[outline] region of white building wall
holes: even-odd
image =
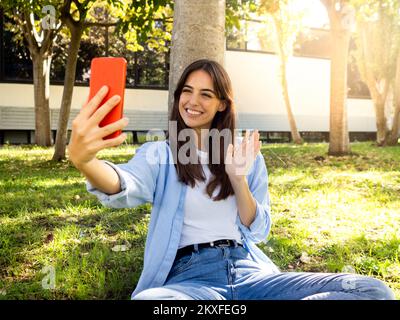
[[[239,118],[241,113],[249,113],[282,116],[279,117],[283,130],[289,130],[289,126],[286,120],[286,111],[280,82],[279,59],[276,55],[234,51],[226,51],[226,67],[232,79]],[[292,108],[298,127],[299,131],[329,131],[330,81],[330,60],[298,57],[290,57],[288,63],[288,85]],[[371,99],[348,99],[348,118],[350,131],[376,131],[373,105]]]
[[[225,66],[232,80],[239,119],[245,115],[258,115],[262,118],[270,116],[275,119],[273,125],[267,127],[272,130],[288,131],[289,127],[287,123],[285,107],[282,96],[279,73],[279,61],[277,56],[268,54],[233,51],[226,51],[226,57]],[[293,111],[300,131],[329,131],[329,112],[330,60],[293,57],[288,61],[288,82]],[[126,110],[137,110],[167,112],[168,91],[164,90],[134,89],[126,89],[125,106]],[[374,113],[372,101],[368,99],[348,99],[348,109],[349,131],[376,131]],[[33,85],[0,83],[0,106],[7,107],[33,107],[34,103],[33,92]],[[72,102],[72,109],[80,109],[87,98],[89,91],[89,87],[75,86]],[[50,89],[50,108],[56,109],[60,107],[63,87],[59,85],[52,85]]]

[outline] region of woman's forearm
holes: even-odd
[[[235,193],[240,219],[243,225],[249,227],[255,218],[256,212],[256,202],[249,188],[246,176],[242,176],[241,178],[237,179],[231,179],[231,183]]]
[[[83,174],[92,185],[92,186],[101,191],[107,194],[115,194],[121,192],[120,180],[118,175],[114,169],[110,166],[96,158],[87,163],[80,165],[75,165],[78,170]]]

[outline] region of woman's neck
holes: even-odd
[[[198,128],[194,129],[196,131],[197,137],[196,145],[197,149],[206,152],[208,152],[209,151],[205,149],[206,145],[206,140],[208,136],[209,135],[203,134],[203,138],[201,135],[201,129],[196,129]]]

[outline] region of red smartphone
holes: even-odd
[[[121,98],[120,102],[106,115],[99,125],[102,127],[121,119],[123,115],[123,111],[124,97],[126,78],[127,61],[121,57],[98,57],[91,60],[90,83],[90,87],[89,100],[93,98],[100,89],[105,85],[107,85],[109,89],[108,93],[99,105],[99,107],[110,98],[115,95],[119,95]],[[119,130],[103,138],[104,139],[109,139],[117,137],[121,134],[121,130]]]

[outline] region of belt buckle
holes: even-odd
[[[225,243],[221,243],[216,246],[220,247],[229,247],[231,245],[229,240],[225,240],[226,242]]]

